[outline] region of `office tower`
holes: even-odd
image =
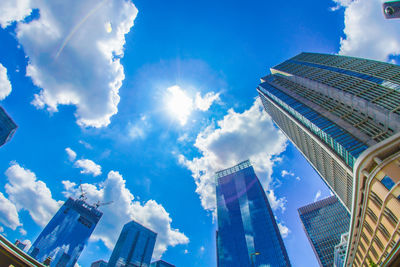
[[[347,248],[348,242],[348,232],[341,235],[341,239],[340,243],[335,246],[334,253],[334,267],[343,267],[345,262],[345,256]]]
[[[176,266],[162,260],[157,260],[159,261],[152,262],[150,265],[150,267],[174,267]]]
[[[107,267],[108,263],[103,260],[99,260],[97,261],[92,263],[91,266],[92,267]]]
[[[257,89],[265,109],[280,128],[296,146],[352,215],[350,224],[348,245],[345,262],[345,266],[362,266],[372,261],[379,265],[384,265],[394,262],[400,255],[399,229],[400,209],[399,195],[400,191],[400,169],[397,163],[400,141],[400,66],[376,61],[351,57],[310,53],[302,53],[270,69],[271,74],[261,79],[261,83]]]
[[[334,254],[335,246],[340,243],[342,234],[348,231],[350,222],[350,215],[340,202],[339,202],[335,196],[331,196],[322,200],[307,205],[298,209],[299,215],[303,225],[306,234],[320,265],[324,267],[332,267],[334,262]]]
[[[108,264],[109,267],[120,267],[124,266],[139,267],[149,267],[152,255],[156,240],[157,234],[151,230],[134,221],[132,221],[124,225],[117,242],[114,248]]]
[[[43,230],[31,247],[29,254],[40,262],[44,262],[49,256],[51,259],[51,266],[60,266],[71,267],[75,265],[90,236],[95,228],[103,213],[99,211],[96,206],[90,206],[82,197],[76,200],[69,198],[67,200],[58,211]]]
[[[232,167],[216,173],[216,185],[218,228],[216,235],[217,249],[217,266],[221,267],[242,266],[240,267],[255,266],[268,266],[272,267],[283,266],[290,266],[289,259],[270,205],[261,184],[258,179],[249,160]]]
[[[3,108],[0,105],[0,146],[4,145],[7,142],[11,139],[15,132],[17,128],[17,126],[14,121],[10,118]]]
[[[15,240],[17,241],[13,244],[19,248],[19,249],[24,250],[26,246],[27,245],[23,243],[19,240]]]

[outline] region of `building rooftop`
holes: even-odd
[[[237,172],[241,170],[249,167],[252,166],[250,160],[246,160],[232,167],[222,170],[219,171],[215,173],[215,175],[217,179],[221,177],[223,177],[230,174]]]

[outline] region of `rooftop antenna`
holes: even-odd
[[[114,201],[105,202],[101,203],[100,200],[98,202],[94,204],[94,205],[97,210],[98,207],[108,205],[113,203]]]
[[[83,191],[82,182],[82,181],[81,179],[79,185],[81,192],[81,193],[79,197],[79,199],[85,201],[87,199],[85,195],[87,194]]]

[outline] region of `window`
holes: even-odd
[[[382,184],[389,190],[391,190],[395,184],[394,182],[389,176],[385,176],[381,181]]]

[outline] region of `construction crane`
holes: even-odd
[[[87,194],[83,191],[82,182],[82,181],[81,179],[79,185],[81,192],[81,193],[79,197],[79,199],[85,201],[87,199],[85,195]]]
[[[97,210],[98,207],[108,205],[113,203],[114,201],[105,202],[101,203],[99,200],[98,202],[94,204],[94,205]]]

